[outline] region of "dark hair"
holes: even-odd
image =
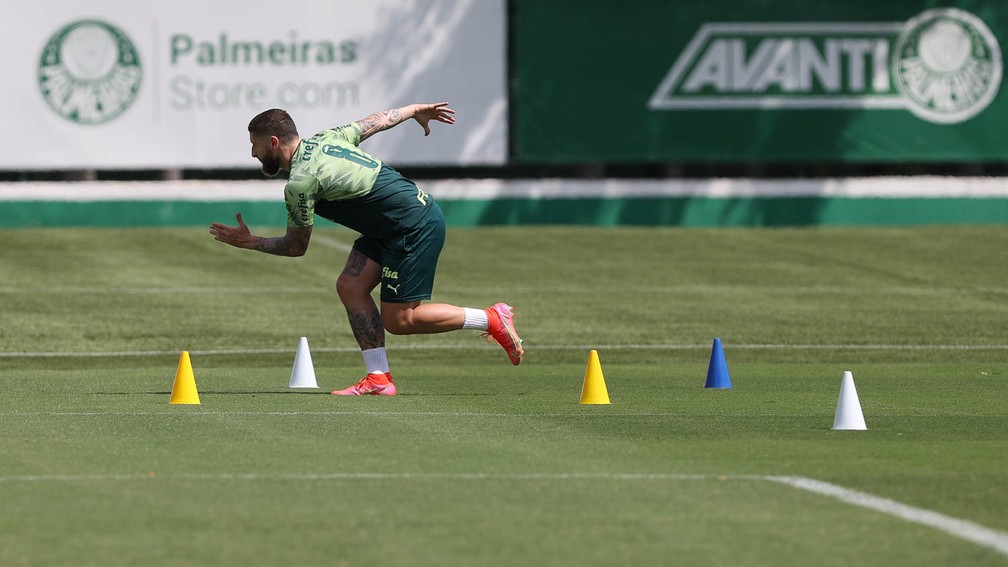
[[[268,136],[275,136],[285,143],[290,141],[298,137],[298,133],[294,122],[290,115],[285,111],[278,108],[274,108],[263,112],[255,116],[249,123],[248,128],[249,132],[255,137]]]

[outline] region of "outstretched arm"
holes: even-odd
[[[306,251],[309,243],[312,227],[288,227],[285,235],[280,237],[262,237],[253,235],[243,220],[240,212],[236,214],[237,226],[230,226],[219,223],[213,223],[210,227],[210,233],[217,240],[236,247],[254,250],[282,256],[302,256]]]
[[[429,121],[433,120],[449,124],[455,123],[453,115],[455,111],[447,106],[447,102],[426,104],[415,104],[372,114],[366,118],[356,121],[361,131],[361,141],[362,141],[377,133],[391,128],[402,122],[412,118],[416,120],[424,130],[424,136],[430,135]]]

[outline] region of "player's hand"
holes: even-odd
[[[448,124],[454,124],[455,120],[453,115],[455,111],[447,106],[449,102],[439,102],[441,103],[423,104],[415,104],[413,117],[423,128],[425,137],[429,135],[431,131],[428,123],[432,120]]]
[[[212,223],[210,226],[210,234],[218,241],[242,248],[249,248],[249,245],[254,239],[248,227],[243,221],[241,213],[236,213],[237,226],[231,226],[220,223]]]

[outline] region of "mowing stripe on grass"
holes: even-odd
[[[1008,557],[1008,533],[983,526],[974,522],[911,506],[892,500],[807,477],[762,475],[717,475],[650,473],[410,473],[353,472],[272,474],[268,473],[179,473],[159,475],[151,472],[146,474],[73,475],[18,475],[0,476],[0,483],[94,482],[151,481],[161,479],[195,481],[330,481],[353,480],[541,481],[599,480],[604,481],[728,481],[732,480],[772,482],[821,495],[849,504],[883,513],[910,522],[927,526],[952,536],[993,550]]]
[[[215,481],[294,481],[373,480],[483,480],[487,481],[534,480],[555,481],[578,480],[650,481],[732,480],[766,480],[770,477],[742,475],[737,476],[719,475],[654,473],[419,473],[347,472],[317,473],[178,473],[158,474],[152,472],[145,474],[12,475],[0,477],[0,483],[90,482],[108,482],[139,481],[151,479],[173,479]]]
[[[730,344],[726,349],[749,350],[834,350],[857,351],[861,350],[884,351],[924,351],[928,350],[969,351],[1008,350],[1008,344],[971,345],[953,344],[821,344]],[[51,351],[29,352],[0,352],[0,358],[115,358],[161,356],[178,356],[179,351],[163,351],[55,352]],[[585,345],[551,344],[534,345],[526,343],[528,347],[535,350],[575,350],[579,351],[600,350],[688,350],[711,349],[711,344],[601,344]],[[215,356],[295,353],[296,348],[272,348],[244,349],[227,349],[189,350],[192,356]],[[454,344],[416,344],[412,345],[394,345],[394,350],[436,351],[443,350],[476,350],[479,346]],[[313,347],[311,352],[332,353],[348,353],[359,352],[359,346],[347,347]]]

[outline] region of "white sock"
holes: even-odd
[[[380,347],[361,351],[366,369],[369,374],[381,374],[390,372],[385,347]]]
[[[465,315],[463,329],[488,330],[488,320],[486,312],[482,309],[464,308]]]

